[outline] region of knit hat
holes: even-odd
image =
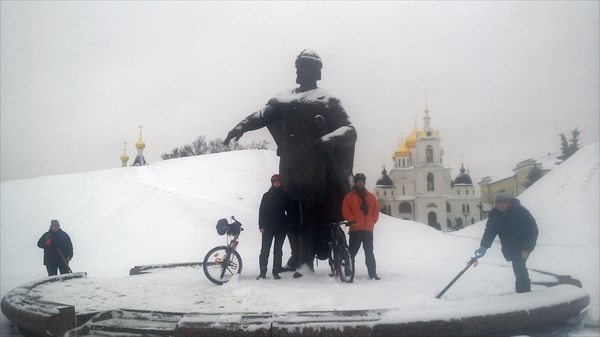
[[[502,190],[500,191],[498,191],[495,196],[495,203],[504,202],[510,201],[511,197],[506,191]]]
[[[359,180],[363,180],[361,181],[366,182],[366,176],[362,173],[356,173],[353,178],[355,183]]]
[[[56,226],[60,227],[59,221],[55,219],[51,220],[51,226],[55,225]]]

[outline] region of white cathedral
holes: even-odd
[[[384,169],[374,188],[374,193],[382,212],[395,217],[420,222],[436,228],[444,232],[461,228],[473,224],[481,219],[480,202],[476,195],[472,181],[463,164],[460,170],[460,174],[452,182],[450,169],[444,167],[443,160],[444,152],[440,144],[441,140],[438,131],[431,128],[431,118],[426,104],[423,120],[423,129],[418,130],[416,123],[412,132],[400,145],[393,155],[394,167],[389,173]]]

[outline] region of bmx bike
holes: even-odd
[[[329,245],[330,245],[328,261],[332,272],[329,276],[339,276],[342,282],[347,283],[352,283],[355,275],[354,263],[354,259],[351,255],[349,249],[346,239],[346,235],[341,226],[350,226],[354,224],[353,222],[343,221],[340,222],[328,224],[330,235],[330,240]]]
[[[210,281],[218,285],[221,285],[227,282],[235,275],[241,273],[242,269],[242,260],[240,255],[236,250],[240,233],[244,230],[241,223],[232,216],[231,223],[226,219],[220,219],[217,223],[216,228],[219,235],[226,235],[228,242],[226,246],[218,246],[211,249],[204,258],[203,263],[203,269],[206,276]]]

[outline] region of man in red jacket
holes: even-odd
[[[342,214],[347,221],[355,222],[355,225],[350,227],[349,238],[349,249],[353,259],[357,254],[362,243],[365,254],[365,260],[370,279],[381,280],[376,271],[376,262],[373,250],[373,236],[374,224],[378,221],[379,213],[379,208],[374,195],[365,189],[366,176],[361,173],[357,173],[354,177],[354,181],[355,185],[352,191],[347,194],[344,198],[342,206]]]

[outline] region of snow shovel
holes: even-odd
[[[57,250],[64,264],[67,268],[69,272],[69,273],[73,273],[69,266],[68,262],[65,258],[63,254],[59,248],[57,248]]]
[[[477,266],[478,260],[482,255],[476,254],[475,256],[470,258],[469,262],[466,265],[464,269],[460,271],[448,285],[434,298],[439,299],[444,295],[444,293],[471,267],[472,266]]]

